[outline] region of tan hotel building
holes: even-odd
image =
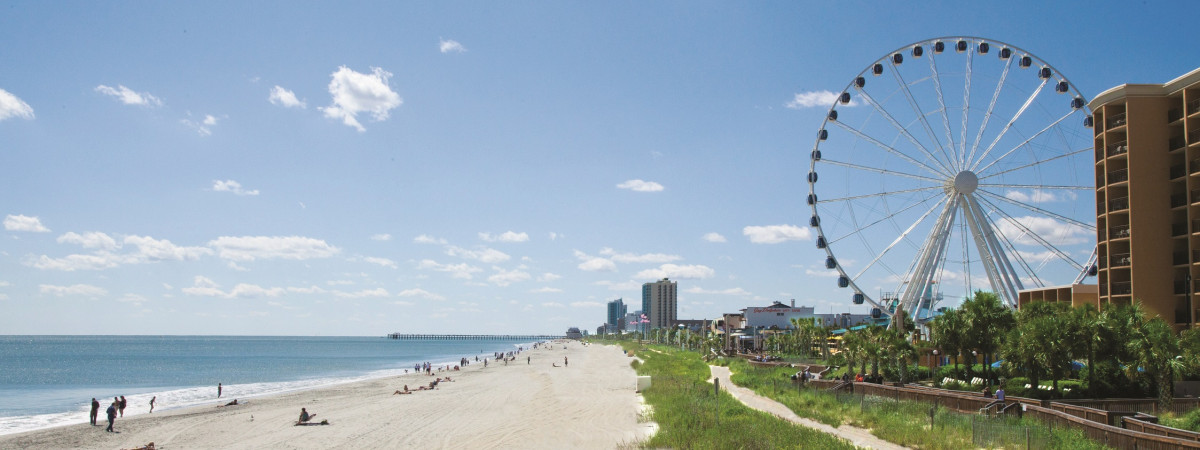
[[[1181,329],[1195,323],[1200,305],[1200,195],[1200,68],[1164,84],[1128,84],[1115,87],[1100,94],[1089,103],[1093,113],[1098,237],[1097,303],[1128,304],[1135,300],[1142,302],[1148,313],[1156,314]]]

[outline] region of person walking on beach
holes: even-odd
[[[113,429],[114,422],[117,416],[117,409],[118,401],[114,401],[106,410],[106,414],[108,422],[108,426],[106,429],[107,432],[114,432],[114,427]]]
[[[155,405],[156,400],[156,396],[153,396],[149,403],[150,409],[150,411],[148,412],[152,413]]]
[[[98,412],[100,407],[100,405],[96,398],[93,398],[91,403],[90,416],[90,422],[94,427],[97,423]]]
[[[564,357],[564,366],[565,368],[568,364],[568,359],[565,355]]]
[[[218,383],[218,389],[217,387],[218,394],[218,398],[220,398],[221,397],[223,388],[221,383]]]
[[[123,412],[126,408],[127,404],[127,402],[126,398],[122,395],[119,402],[118,409],[119,407],[120,417],[124,418],[123,417]]]
[[[527,356],[527,365],[531,364],[530,363],[530,361],[531,357]]]

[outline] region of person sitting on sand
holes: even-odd
[[[235,399],[234,400],[222,406],[234,406],[238,405],[238,401],[239,400]]]
[[[412,394],[413,392],[406,389],[402,391],[400,390],[396,390],[393,395]]]
[[[309,422],[314,416],[315,418],[315,413],[311,414],[305,410],[307,409],[302,407],[302,409],[299,418],[299,423],[303,424]]]

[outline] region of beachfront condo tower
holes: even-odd
[[[612,329],[619,330],[623,330],[626,328],[624,319],[627,313],[627,305],[623,304],[623,299],[619,298],[619,299],[611,301],[607,304],[607,323]]]
[[[1105,91],[1090,102],[1093,115],[1097,211],[1098,263],[1097,279],[1100,303],[1127,304],[1139,300],[1148,312],[1159,316],[1179,329],[1193,326],[1197,317],[1196,295],[1200,288],[1200,68],[1164,84],[1125,84]]]
[[[647,312],[648,320],[647,329],[672,327],[677,317],[677,283],[665,278],[656,282],[643,284],[643,311]]]

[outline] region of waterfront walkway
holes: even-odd
[[[869,430],[844,424],[836,428],[807,418],[800,417],[786,406],[769,398],[760,395],[747,388],[741,387],[733,384],[730,379],[731,372],[728,367],[716,366],[710,366],[710,372],[714,378],[718,378],[722,387],[728,392],[748,407],[771,414],[799,425],[839,437],[847,440],[857,447],[888,450],[899,450],[905,447],[880,439],[871,434]]]

